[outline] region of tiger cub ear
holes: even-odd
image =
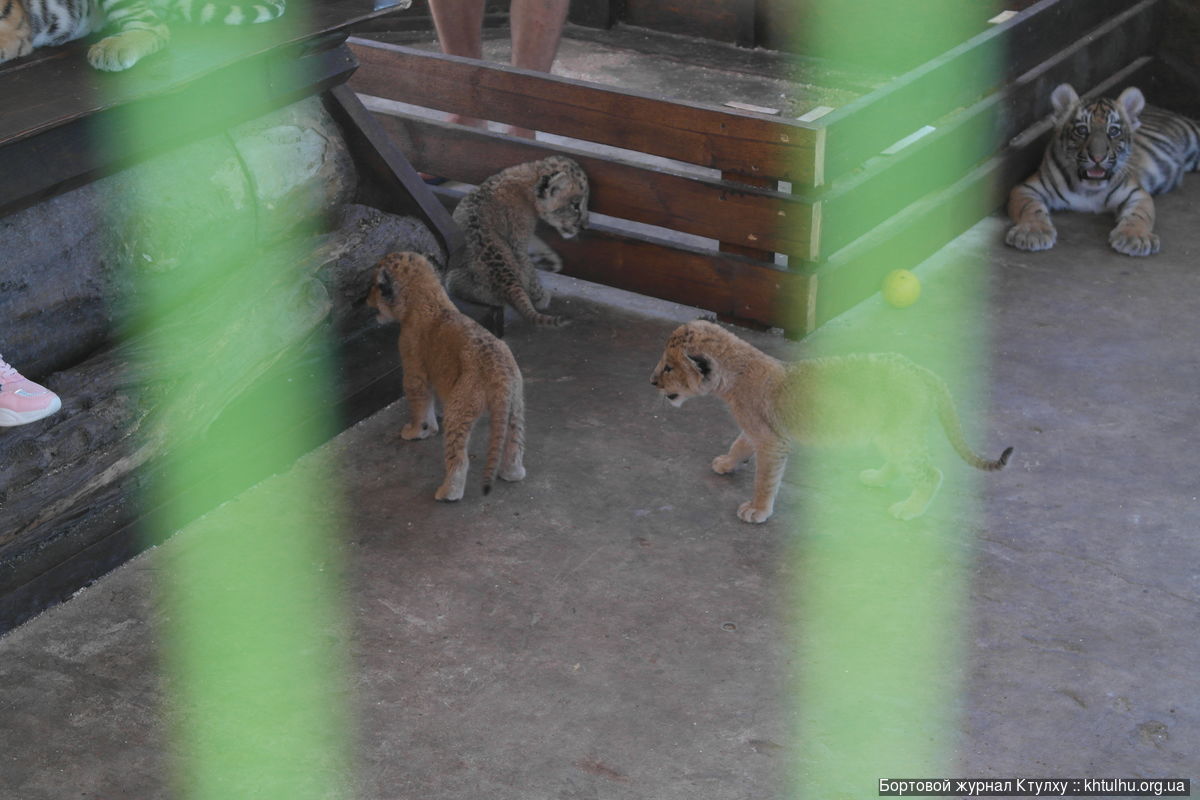
[[[1079,102],[1079,96],[1070,84],[1064,83],[1056,87],[1051,94],[1051,103],[1057,120],[1061,122],[1065,115],[1073,106]]]
[[[1139,123],[1140,115],[1144,109],[1146,104],[1143,93],[1137,87],[1128,87],[1118,96],[1118,104],[1122,106],[1135,126]]]

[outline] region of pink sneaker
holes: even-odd
[[[0,358],[0,427],[17,426],[33,422],[53,414],[61,408],[61,400],[55,393],[25,378],[14,368]]]

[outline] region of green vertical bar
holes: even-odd
[[[265,294],[252,314],[234,314],[227,309],[231,282],[244,282],[248,291],[293,285],[310,277],[288,272],[304,261],[305,230],[295,231],[289,243],[275,243],[266,258],[251,236],[237,233],[256,226],[252,192],[236,155],[229,175],[215,174],[212,160],[191,157],[199,150],[188,146],[158,157],[170,167],[134,171],[113,217],[114,235],[145,246],[145,253],[132,253],[128,328],[142,338],[138,351],[159,355],[136,366],[157,410],[143,425],[144,445],[164,452],[144,498],[156,537],[193,525],[161,551],[159,591],[166,614],[161,644],[174,733],[175,795],[198,800],[336,798],[346,794],[348,724],[344,706],[336,558],[332,541],[339,512],[335,481],[314,465],[271,480],[193,523],[208,508],[194,503],[194,490],[217,478],[235,485],[258,478],[254,465],[272,461],[270,449],[294,453],[294,444],[276,439],[263,442],[262,432],[287,419],[290,435],[318,442],[332,431],[329,365],[317,365],[312,381],[281,382],[273,393],[237,419],[216,445],[208,424],[245,386],[241,381],[279,338],[270,326],[291,325],[285,310],[290,297]],[[121,153],[160,148],[163,128],[204,130],[213,113],[247,120],[272,110],[254,106],[249,89],[264,80],[260,71],[246,71],[199,96],[194,87],[171,102],[130,103],[112,123],[105,145]],[[229,37],[271,36],[266,26],[233,30],[213,25],[205,28],[214,52],[228,48]],[[163,64],[145,60],[128,72],[101,79],[120,90],[162,70]],[[247,181],[247,191],[231,206],[210,190],[214,181]],[[180,248],[180,237],[197,234],[196,218],[230,221]],[[155,242],[183,254],[176,264],[155,264]],[[294,1],[284,18],[268,25],[297,25],[304,8]],[[170,354],[171,375],[152,374],[163,353]]]
[[[836,800],[878,797],[879,779],[946,777],[954,772],[962,709],[971,543],[981,475],[953,455],[935,418],[927,435],[936,466],[945,474],[944,485],[924,515],[907,523],[890,518],[887,506],[905,497],[910,487],[902,478],[886,490],[858,486],[858,473],[884,461],[874,448],[802,451],[798,454],[801,501],[792,551],[796,649],[793,704],[797,750],[789,796],[806,800]],[[982,420],[976,401],[985,338],[978,327],[984,316],[979,253],[942,253],[937,267],[924,266],[916,272],[926,284],[920,301],[903,310],[889,308],[874,298],[821,328],[803,344],[804,356],[897,351],[939,374],[952,389],[971,443],[981,449],[984,443],[972,433]],[[816,0],[804,3],[798,25],[801,52],[897,76],[982,31],[986,15],[972,4],[942,0]],[[859,266],[867,274],[882,275],[894,267],[914,268],[922,255],[899,246]],[[948,152],[941,162],[943,188],[965,176],[972,166]],[[941,93],[968,76],[951,76],[927,90]],[[871,197],[840,202],[841,213],[854,215],[854,202],[872,203]],[[900,140],[914,131],[897,122],[892,139]],[[827,176],[836,192],[838,175]]]

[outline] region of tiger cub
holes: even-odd
[[[550,296],[537,277],[535,266],[541,266],[549,271],[558,271],[560,264],[555,255],[533,234],[539,218],[550,224],[565,238],[572,238],[587,225],[588,179],[579,164],[569,158],[553,156],[541,160],[512,166],[490,177],[462,199],[454,211],[453,217],[463,230],[466,241],[464,257],[452,263],[447,273],[446,283],[451,293],[465,300],[493,306],[512,305],[522,316],[540,326],[557,327],[567,323],[566,318],[539,313],[549,305]],[[531,246],[536,260],[531,259]]]
[[[141,59],[163,48],[170,39],[169,22],[176,18],[195,23],[215,23],[237,25],[265,22],[277,18],[284,12],[286,0],[0,0],[0,63],[26,55],[38,47],[58,45],[81,38],[110,24],[115,32],[89,47],[88,60],[94,68],[107,71],[118,71],[130,68]]]
[[[788,364],[773,358],[713,323],[697,320],[678,327],[671,335],[650,381],[676,408],[689,398],[712,393],[724,400],[741,430],[728,452],[713,459],[712,469],[719,474],[731,473],[754,456],[756,463],[753,499],[740,505],[737,516],[745,522],[762,523],[771,516],[792,441],[808,444],[874,443],[887,459],[882,468],[863,471],[859,478],[869,486],[884,486],[899,474],[914,486],[909,497],[889,507],[891,515],[905,521],[923,514],[940,486],[943,475],[932,463],[924,436],[929,418],[935,414],[956,453],[969,465],[988,471],[1004,468],[1012,452],[1010,446],[993,462],[973,452],[967,443],[948,388],[939,377],[898,354],[877,354],[809,359]]]
[[[434,400],[442,402],[445,430],[445,479],[434,494],[437,500],[456,501],[462,498],[468,469],[468,444],[473,426],[485,411],[490,415],[490,433],[482,492],[488,495],[497,472],[502,479],[516,482],[524,478],[524,402],[522,374],[508,346],[455,308],[443,289],[434,268],[425,257],[414,253],[396,253],[385,256],[378,265],[366,302],[377,311],[379,321],[400,323],[399,349],[403,368],[403,387],[408,403],[410,420],[400,431],[405,440],[423,439],[439,431]]]
[[[1184,173],[1200,169],[1200,124],[1181,115],[1147,106],[1142,92],[1133,86],[1123,91],[1116,100],[1105,97],[1084,103],[1069,84],[1059,85],[1051,95],[1056,128],[1038,171],[1011,191],[1007,210],[1014,224],[1005,237],[1012,247],[1033,251],[1050,249],[1058,236],[1049,216],[1051,211],[1065,209],[1090,212],[1115,211],[1117,223],[1108,236],[1111,247],[1121,253],[1134,256],[1151,255],[1160,249],[1159,237],[1153,233],[1155,210],[1152,195],[1170,191],[1181,183]]]

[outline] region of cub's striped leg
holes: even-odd
[[[0,0],[0,63],[31,53],[33,49],[32,31],[29,19],[21,3],[16,0]]]
[[[1153,231],[1155,216],[1155,209],[1153,199],[1150,194],[1140,187],[1134,187],[1117,210],[1117,224],[1109,235],[1109,242],[1113,249],[1124,254],[1134,256],[1144,256],[1156,253],[1160,250],[1160,239]]]
[[[170,31],[160,14],[144,0],[100,0],[101,8],[108,23],[117,27],[117,32],[99,41],[89,49],[88,60],[95,68],[107,71],[121,71],[131,67],[143,58],[156,52],[166,46],[170,39]],[[286,7],[285,0],[262,0],[237,3],[196,0],[183,0],[179,6],[179,12],[187,22],[244,25],[270,21],[282,15]]]
[[[1027,181],[1017,185],[1009,194],[1008,213],[1015,225],[1006,233],[1006,244],[1022,250],[1035,251],[1050,249],[1056,243],[1057,233],[1050,219],[1050,210],[1040,193],[1031,185],[1039,182],[1041,175],[1040,170]]]
[[[170,41],[170,31],[158,11],[143,0],[101,0],[100,5],[107,23],[118,28],[115,33],[100,40],[89,48],[88,59],[92,66],[102,71],[121,71],[131,67],[143,58],[162,49]]]

